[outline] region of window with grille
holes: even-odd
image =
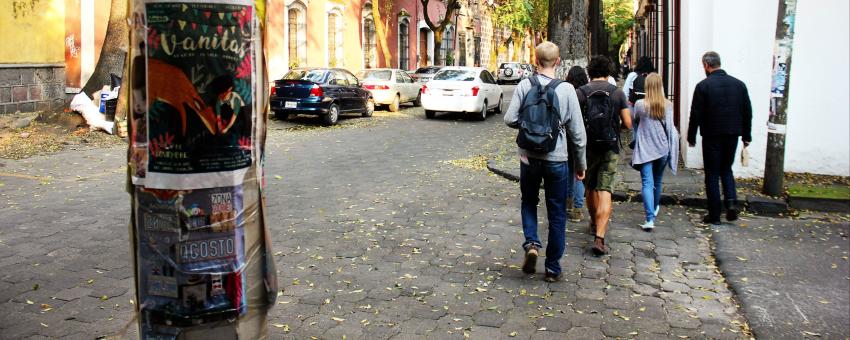
[[[454,57],[453,53],[454,43],[454,30],[450,27],[445,30],[443,36],[441,50],[443,58],[445,65],[454,65]]]
[[[329,66],[334,67],[336,66],[338,61],[336,60],[337,52],[337,15],[333,13],[328,15],[328,46]]]
[[[364,44],[363,48],[364,56],[364,62],[365,68],[372,68],[377,66],[376,60],[374,60],[376,55],[375,27],[374,22],[370,17],[364,20]]]
[[[405,19],[399,26],[399,68],[405,70],[409,70],[409,24]]]
[[[298,55],[298,11],[295,9],[290,9],[288,12],[288,35],[289,49],[288,51],[290,64],[296,63],[299,60]]]

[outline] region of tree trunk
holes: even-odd
[[[391,64],[392,61],[391,52],[388,45],[387,38],[387,24],[383,20],[380,12],[381,6],[381,0],[373,0],[372,5],[372,12],[377,38],[377,45],[383,56],[384,60],[384,67],[392,67]]]
[[[444,31],[445,25],[441,25],[436,28],[438,29],[433,30],[434,36],[433,61],[433,65],[442,65],[442,57],[441,53],[442,39]]]
[[[588,14],[589,0],[550,0],[549,5],[548,30],[548,39],[560,47],[561,66],[556,71],[555,75],[564,80],[570,67],[577,65],[586,67],[589,57],[588,32]]]
[[[774,48],[774,62],[773,66],[770,105],[770,113],[768,125],[768,136],[766,152],[764,176],[763,193],[767,195],[776,197],[781,196],[784,190],[784,173],[787,113],[790,79],[794,34],[794,26],[796,14],[796,0],[779,0],[778,14]]]
[[[82,91],[91,97],[93,93],[101,89],[103,86],[111,83],[110,74],[121,75],[123,80],[124,63],[127,53],[129,34],[126,17],[127,9],[127,0],[112,0],[111,5],[109,19],[103,45],[98,62],[93,73],[84,86]]]

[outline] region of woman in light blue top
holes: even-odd
[[[636,141],[632,159],[632,166],[641,172],[642,186],[641,192],[647,220],[639,226],[646,231],[652,231],[658,213],[662,188],[662,180],[665,168],[669,167],[675,176],[678,164],[679,137],[673,121],[673,104],[665,98],[661,76],[656,73],[651,73],[646,77],[645,86],[646,97],[635,103],[632,120],[640,123],[635,133]]]

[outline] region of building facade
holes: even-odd
[[[716,51],[721,55],[723,69],[747,85],[753,109],[752,142],[749,148],[750,165],[744,168],[737,161],[734,168],[737,176],[752,177],[763,176],[767,142],[772,65],[778,6],[777,0],[734,1],[730,0],[700,1],[666,0],[642,0],[637,8],[635,29],[632,38],[632,57],[649,56],[665,80],[666,92],[675,103],[677,125],[682,133],[682,152],[685,165],[690,168],[702,168],[701,146],[689,148],[685,140],[693,89],[705,77],[700,58],[707,51]],[[850,145],[847,138],[850,133],[850,108],[844,102],[838,103],[829,98],[845,98],[850,91],[849,73],[850,47],[850,3],[840,0],[807,1],[800,0],[797,5],[792,63],[790,75],[788,115],[785,154],[785,171],[850,176]]]

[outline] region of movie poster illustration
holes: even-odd
[[[139,297],[142,315],[146,322],[143,333],[152,334],[162,331],[155,328],[162,326],[186,327],[235,318],[246,311],[245,294],[245,278],[243,271],[245,266],[242,191],[240,186],[189,191],[154,190],[137,188],[136,194],[139,210],[136,223],[139,240],[138,272],[139,286]]]
[[[138,142],[146,141],[146,154],[134,156],[146,162],[145,172],[137,167],[135,177],[144,179],[141,184],[148,188],[184,190],[241,184],[248,169],[252,163],[253,151],[252,124],[255,112],[252,95],[254,66],[252,7],[232,4],[152,2],[145,3],[143,20],[145,24],[144,55],[133,60],[134,74],[144,75],[135,79],[133,86],[133,103],[144,103],[140,110],[145,111],[147,138],[139,138]]]

